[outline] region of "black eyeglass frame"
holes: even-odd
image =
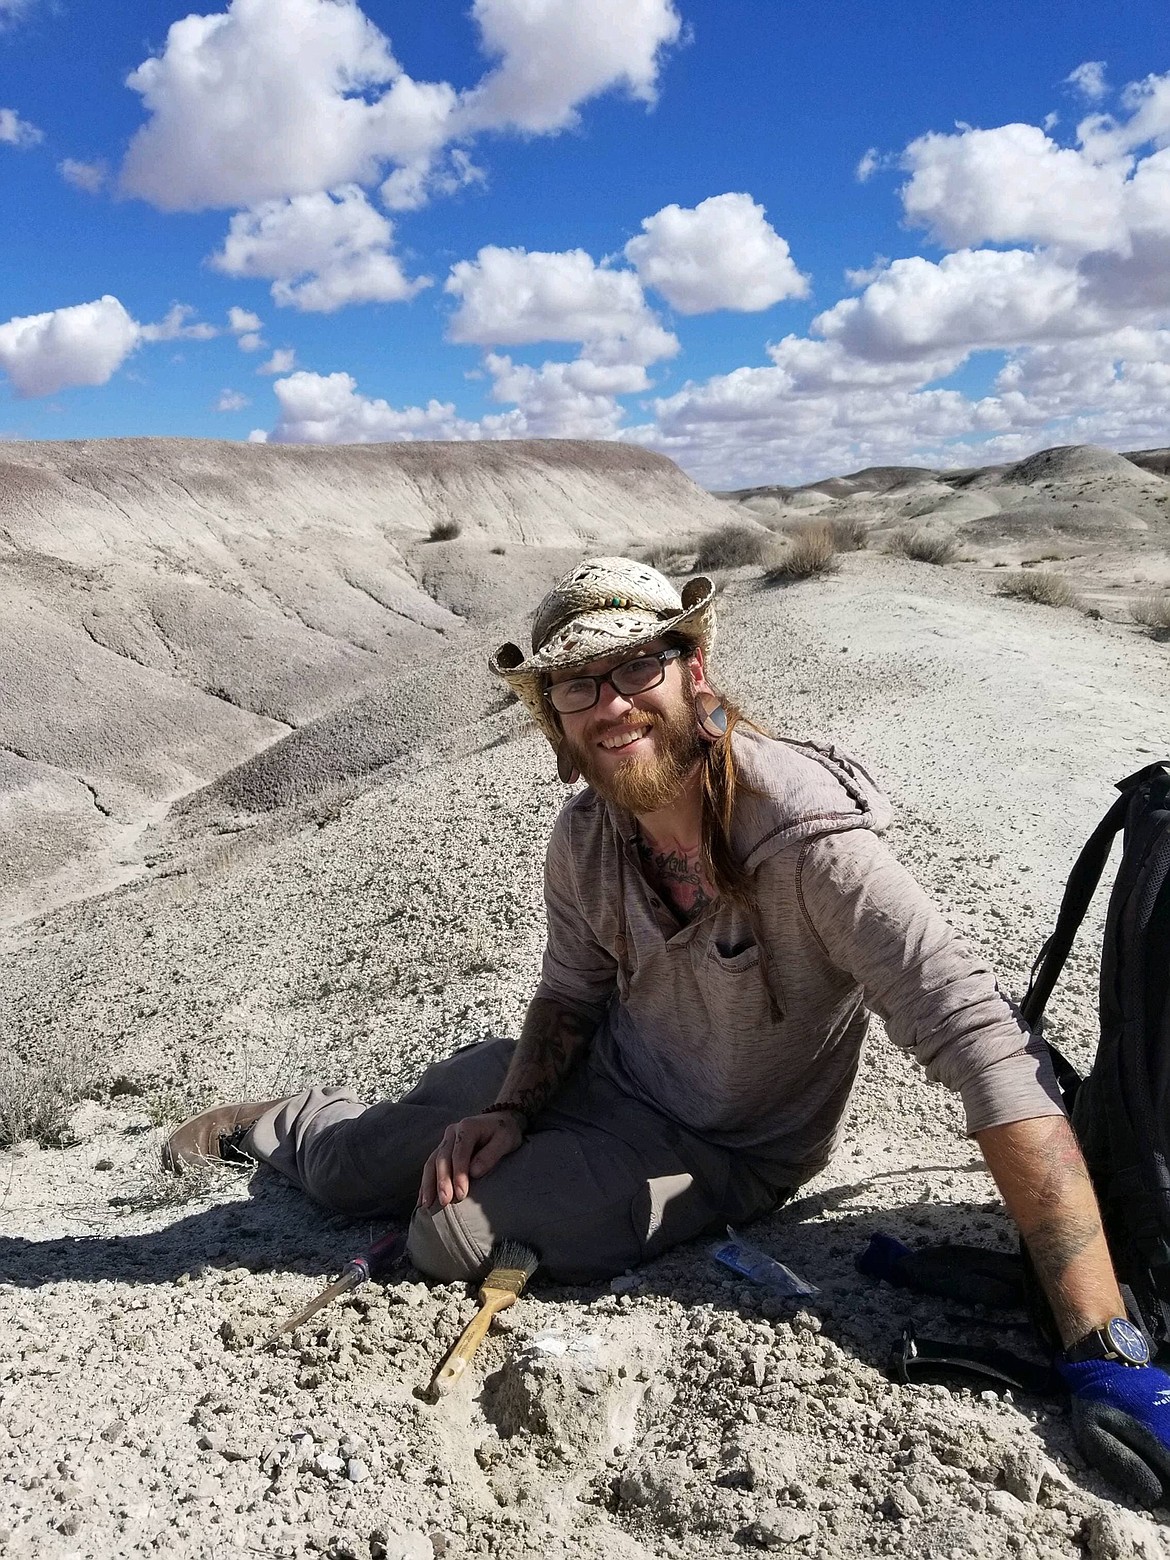
[[[543,691],[543,696],[558,714],[582,713],[595,707],[599,701],[602,684],[609,684],[620,697],[629,699],[661,685],[665,678],[667,663],[683,657],[687,653],[680,647],[672,646],[657,652],[644,652],[618,664],[605,674],[582,674],[558,684],[552,684]],[[660,664],[658,676],[652,681],[641,686],[632,692],[626,692],[614,680],[614,676],[626,667],[647,660],[657,660]],[[588,680],[594,684],[593,699],[587,704],[576,706],[570,710],[560,710],[552,697],[557,688]]]

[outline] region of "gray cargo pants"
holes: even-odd
[[[366,1106],[349,1090],[314,1087],[270,1110],[259,1119],[241,1146],[300,1187],[314,1200],[355,1217],[411,1218],[408,1250],[414,1264],[426,1274],[445,1282],[480,1277],[495,1239],[519,1238],[541,1253],[543,1274],[557,1281],[586,1283],[609,1278],[707,1230],[758,1216],[781,1203],[788,1192],[770,1185],[730,1151],[710,1144],[620,1090],[585,1061],[565,1082],[552,1104],[537,1116],[521,1147],[472,1184],[466,1199],[430,1213],[416,1206],[422,1169],[449,1124],[482,1109],[496,1098],[512,1053],[514,1042],[500,1040],[471,1045],[429,1068],[415,1087],[399,1101]]]

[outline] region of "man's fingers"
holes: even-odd
[[[492,1169],[508,1153],[508,1143],[504,1134],[498,1133],[487,1140],[471,1160],[469,1168],[471,1177],[478,1178]]]
[[[424,1171],[424,1190],[427,1185],[428,1175],[433,1178],[430,1200],[424,1201],[424,1206],[430,1208],[434,1206],[445,1207],[452,1201],[451,1152],[456,1129],[454,1125],[447,1128],[440,1143],[431,1156]]]
[[[1126,1492],[1138,1504],[1148,1509],[1161,1502],[1166,1481],[1167,1448],[1149,1431],[1126,1414],[1099,1403],[1082,1404],[1073,1398],[1072,1417],[1075,1438],[1085,1458],[1116,1486]]]
[[[459,1201],[465,1198],[470,1188],[471,1164],[476,1153],[486,1141],[490,1141],[495,1123],[476,1118],[470,1118],[458,1124],[455,1130],[452,1158],[452,1177],[454,1200]]]
[[[448,1127],[441,1141],[424,1166],[419,1199],[421,1206],[427,1209],[447,1207],[452,1201],[462,1201],[469,1193],[471,1180],[486,1173],[519,1144],[519,1138],[509,1118],[493,1114],[485,1117],[472,1117]]]
[[[496,1126],[475,1155],[470,1164],[470,1173],[473,1178],[481,1176],[491,1170],[505,1157],[519,1146],[521,1136],[518,1131],[514,1131],[507,1117],[498,1117]]]
[[[436,1188],[435,1153],[433,1152],[428,1158],[424,1166],[420,1185],[419,1204],[425,1209],[429,1209],[433,1206],[436,1195]]]

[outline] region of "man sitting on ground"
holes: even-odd
[[[837,1141],[872,1009],[883,1018],[891,1038],[963,1099],[967,1123],[1030,1250],[1065,1344],[1075,1346],[1124,1313],[1087,1171],[1061,1106],[1045,1050],[880,838],[889,808],[863,768],[835,751],[765,736],[710,685],[707,666],[715,631],[714,586],[692,579],[681,595],[661,573],[628,559],[595,559],[574,568],[537,608],[530,656],[506,644],[489,665],[523,701],[554,748],[563,781],[586,780],[557,817],[546,860],[547,941],[542,976],[517,1042],[479,1042],[434,1065],[402,1100],[367,1106],[346,1089],[313,1087],[289,1099],[220,1107],[185,1122],[164,1150],[169,1165],[239,1155],[268,1164],[326,1206],[359,1217],[411,1215],[409,1255],[420,1270],[444,1281],[479,1276],[495,1239],[507,1235],[535,1247],[549,1276],[566,1282],[604,1280],[705,1231],[765,1215],[828,1163]]]

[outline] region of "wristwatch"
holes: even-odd
[[[1144,1366],[1150,1362],[1151,1356],[1148,1343],[1139,1328],[1126,1318],[1113,1317],[1065,1350],[1062,1358],[1068,1363],[1078,1363],[1093,1360],[1112,1360],[1128,1366]]]

